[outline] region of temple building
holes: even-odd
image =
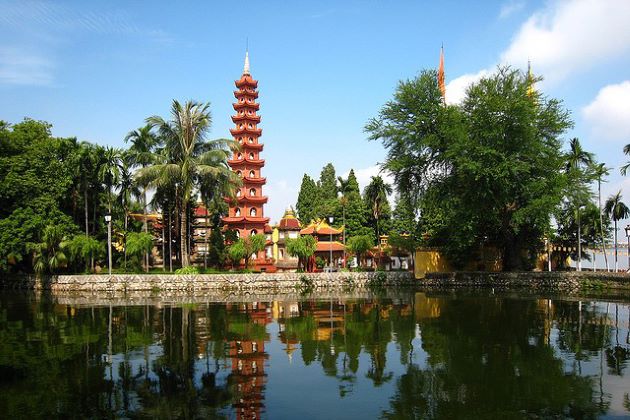
[[[236,194],[236,204],[230,203],[229,213],[223,220],[226,229],[236,231],[238,237],[244,238],[250,235],[261,234],[270,234],[269,218],[264,216],[264,206],[269,198],[263,195],[263,187],[266,181],[261,172],[265,162],[260,156],[264,145],[258,141],[263,131],[258,126],[261,119],[257,113],[260,105],[255,101],[258,97],[258,81],[253,79],[250,73],[249,57],[247,52],[242,77],[235,83],[237,90],[233,92],[237,102],[232,105],[236,113],[232,118],[235,127],[229,131],[233,137],[241,146],[240,150],[234,151],[234,155],[228,162],[231,169],[242,178],[243,184]],[[264,250],[259,252],[253,260],[254,269],[262,271],[273,271],[273,260],[266,256],[271,250]],[[267,249],[271,248],[270,241]]]
[[[300,235],[313,235],[317,241],[316,250],[314,255],[315,259],[319,258],[325,261],[327,266],[332,266],[339,267],[343,265],[343,260],[345,256],[345,246],[339,241],[339,237],[343,232],[344,228],[337,229],[331,226],[323,219],[319,219],[312,222],[307,226],[300,230]]]
[[[278,225],[273,228],[272,240],[273,242],[273,257],[275,261],[276,268],[280,271],[296,271],[298,267],[298,258],[288,254],[286,246],[286,239],[298,239],[301,228],[301,225],[293,210],[289,208],[285,212]]]

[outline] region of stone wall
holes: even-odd
[[[53,277],[45,287],[53,292],[73,292],[77,291],[126,293],[136,291],[149,291],[153,292],[168,291],[180,291],[196,293],[211,290],[217,290],[239,292],[262,290],[285,291],[326,289],[333,288],[365,288],[369,286],[394,286],[411,285],[417,283],[410,272],[336,272],[332,273],[281,273],[267,274],[263,273],[239,274],[180,275],[160,274],[145,275],[141,274],[107,275],[62,275]]]
[[[455,288],[459,287],[476,288],[519,289],[540,290],[570,292],[577,292],[586,288],[630,289],[630,275],[625,273],[591,272],[574,272],[465,272],[443,273],[427,273],[425,279],[419,280],[418,285],[425,287]]]

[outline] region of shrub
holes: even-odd
[[[183,267],[176,270],[175,269],[175,274],[186,275],[190,275],[199,274],[199,270],[196,267],[190,266],[186,267]]]

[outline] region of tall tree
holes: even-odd
[[[416,232],[417,225],[415,212],[409,198],[404,194],[399,194],[396,196],[394,209],[392,215],[392,232],[398,233],[402,233],[406,232],[414,235]]]
[[[372,176],[370,184],[365,188],[364,197],[370,209],[370,213],[376,222],[376,233],[377,241],[380,236],[379,222],[383,215],[386,208],[389,209],[388,200],[388,195],[392,194],[393,190],[389,184],[385,183],[381,176]]]
[[[105,187],[107,192],[108,210],[111,215],[112,212],[113,192],[113,188],[119,183],[122,164],[121,160],[122,152],[120,149],[114,148],[107,146],[103,152],[103,161],[101,167],[100,165],[99,174],[100,178]]]
[[[318,189],[316,184],[311,177],[304,173],[296,205],[296,209],[298,216],[302,223],[306,224],[315,219],[317,215],[316,210],[318,203]]]
[[[188,205],[190,201],[195,187],[201,178],[224,176],[232,179],[236,182],[240,182],[228,167],[227,162],[230,152],[230,148],[237,148],[236,143],[230,140],[222,139],[207,141],[206,136],[211,127],[211,117],[208,105],[194,101],[188,101],[183,104],[174,99],[171,108],[171,120],[167,121],[158,115],[147,118],[147,123],[156,128],[160,136],[164,141],[168,158],[166,162],[153,164],[141,169],[138,173],[138,183],[157,186],[170,184],[175,179],[180,200],[180,248],[182,267],[190,266],[188,243]]]
[[[431,234],[428,241],[431,245],[442,246],[454,265],[464,265],[482,244],[489,243],[501,250],[504,271],[529,267],[542,244],[542,234],[550,229],[551,217],[564,196],[566,183],[565,162],[560,137],[571,124],[568,113],[557,100],[545,98],[537,91],[528,92],[529,83],[524,73],[507,67],[500,67],[497,71],[469,87],[461,106],[443,105],[435,71],[424,71],[415,79],[399,83],[393,99],[384,106],[378,117],[368,122],[366,128],[372,140],[381,140],[388,154],[383,166],[393,175],[397,191],[405,191],[421,216],[422,229]]]
[[[569,151],[567,154],[567,162],[566,166],[569,179],[568,193],[569,201],[573,208],[576,215],[577,233],[577,247],[578,251],[577,258],[577,270],[581,272],[582,248],[581,233],[582,225],[580,221],[581,210],[590,200],[590,191],[588,186],[590,182],[589,176],[586,170],[593,164],[594,160],[593,154],[584,150],[577,138],[571,138],[569,145]]]
[[[622,202],[621,190],[608,198],[605,204],[604,210],[608,217],[614,221],[614,236],[615,250],[614,254],[615,260],[615,272],[618,272],[618,234],[617,221],[630,217],[630,210],[625,203]]]
[[[605,182],[604,178],[609,175],[610,168],[607,168],[604,163],[594,163],[591,169],[594,177],[597,181],[598,187],[598,200],[599,218],[600,222],[599,224],[601,249],[605,260],[606,270],[609,271],[609,267],[606,250],[606,235],[604,235],[604,225],[602,204],[601,189],[602,182]]]

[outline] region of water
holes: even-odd
[[[223,303],[192,302],[172,304],[158,300],[145,304],[104,305],[107,301],[88,301],[71,298],[45,299],[32,295],[0,293],[0,418],[126,417],[131,418],[350,418],[506,418],[630,416],[630,372],[629,300],[616,298],[584,299],[470,292],[424,292],[408,291],[391,298],[342,298]]]

